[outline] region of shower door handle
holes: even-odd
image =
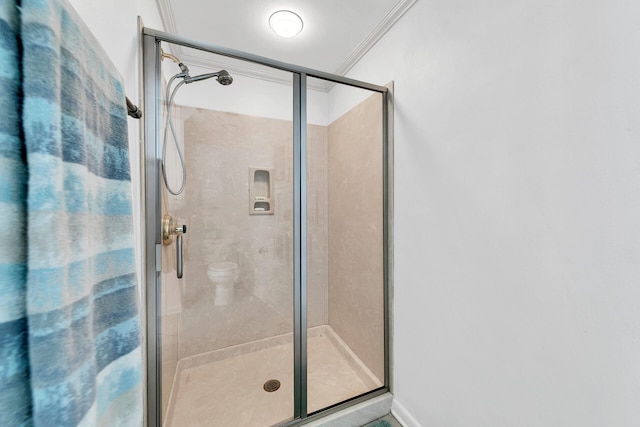
[[[182,234],[178,234],[176,238],[176,246],[177,268],[177,278],[180,279],[183,277],[183,262],[182,239]]]
[[[186,234],[186,224],[181,226],[175,226],[172,234],[176,234],[176,259],[177,263],[176,266],[177,278],[182,280],[183,274],[183,234]]]
[[[176,258],[177,262],[176,266],[177,278],[180,279],[183,277],[183,254],[182,235],[187,233],[187,229],[186,225],[176,225],[171,216],[167,214],[165,214],[162,221],[162,233],[163,245],[170,245],[172,242],[172,236],[176,235]]]

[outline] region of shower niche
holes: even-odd
[[[249,188],[249,215],[274,215],[274,201],[272,200],[273,190],[273,182],[272,178],[273,174],[273,169],[269,168],[264,168],[250,167],[249,174],[250,183]]]

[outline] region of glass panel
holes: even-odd
[[[382,94],[310,78],[308,82],[307,172],[308,306],[308,413],[314,412],[384,386],[384,365],[383,175]]]
[[[170,214],[179,226],[186,224],[187,233],[183,235],[184,257],[184,277],[178,280],[176,273],[176,236],[171,245],[164,247],[161,297],[162,409],[164,426],[268,426],[293,418],[293,181],[292,74],[185,48],[163,44],[164,51],[173,54],[188,66],[191,77],[226,68],[234,79],[231,85],[220,85],[214,77],[185,84],[178,90],[169,114],[172,123],[167,126],[165,170],[170,187],[175,191],[181,187],[182,171],[180,157],[174,146],[174,136],[183,153],[186,176],[185,190],[177,196],[169,194],[162,183],[162,212]],[[181,69],[169,57],[162,62],[164,85]],[[162,127],[164,131],[168,96],[166,92]],[[249,77],[258,74],[270,77],[261,79]],[[180,77],[174,80],[173,87],[184,80]]]

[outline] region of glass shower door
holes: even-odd
[[[182,47],[175,56],[188,65],[191,76],[210,73],[210,69],[197,67],[203,54],[210,63],[218,61],[230,70],[233,84],[220,86],[214,78],[185,85],[179,89],[170,111],[164,106],[163,130],[167,128],[165,168],[170,188],[180,188],[182,162],[186,170],[186,185],[181,195],[171,195],[162,182],[162,212],[171,215],[177,224],[186,226],[187,233],[183,235],[183,278],[177,278],[176,242],[163,246],[162,255],[160,332],[162,369],[162,412],[164,426],[267,426],[293,419],[293,292],[294,288],[293,207],[293,181],[292,78],[290,73],[279,72],[281,81],[269,84],[271,91],[256,90],[253,79],[233,72],[228,60]],[[165,80],[180,72],[178,65],[166,59],[162,63]],[[174,132],[184,163],[173,144]],[[254,107],[269,104],[268,114]],[[175,52],[175,47],[163,43],[163,50]],[[165,127],[167,113],[172,122]]]
[[[380,93],[336,83],[329,88],[328,97],[334,101],[325,121],[310,121],[307,126],[307,172],[308,312],[307,349],[308,369],[308,412],[312,413],[383,387],[385,380],[385,345],[384,241],[384,177],[383,98]],[[325,87],[320,79],[308,79],[309,87]],[[316,105],[308,105],[309,117],[319,117]]]
[[[342,78],[219,47],[203,45],[152,30],[145,30],[144,41],[146,191],[145,189],[147,278],[148,425],[153,426],[294,426],[321,416],[325,409],[340,409],[388,391],[387,283],[389,279],[388,192],[387,166],[391,152],[386,135],[387,90],[383,87]],[[163,239],[164,228],[172,236]]]

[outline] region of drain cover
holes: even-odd
[[[264,390],[268,392],[273,392],[279,389],[281,384],[280,381],[279,381],[275,379],[271,379],[271,380],[266,381],[263,386]]]

